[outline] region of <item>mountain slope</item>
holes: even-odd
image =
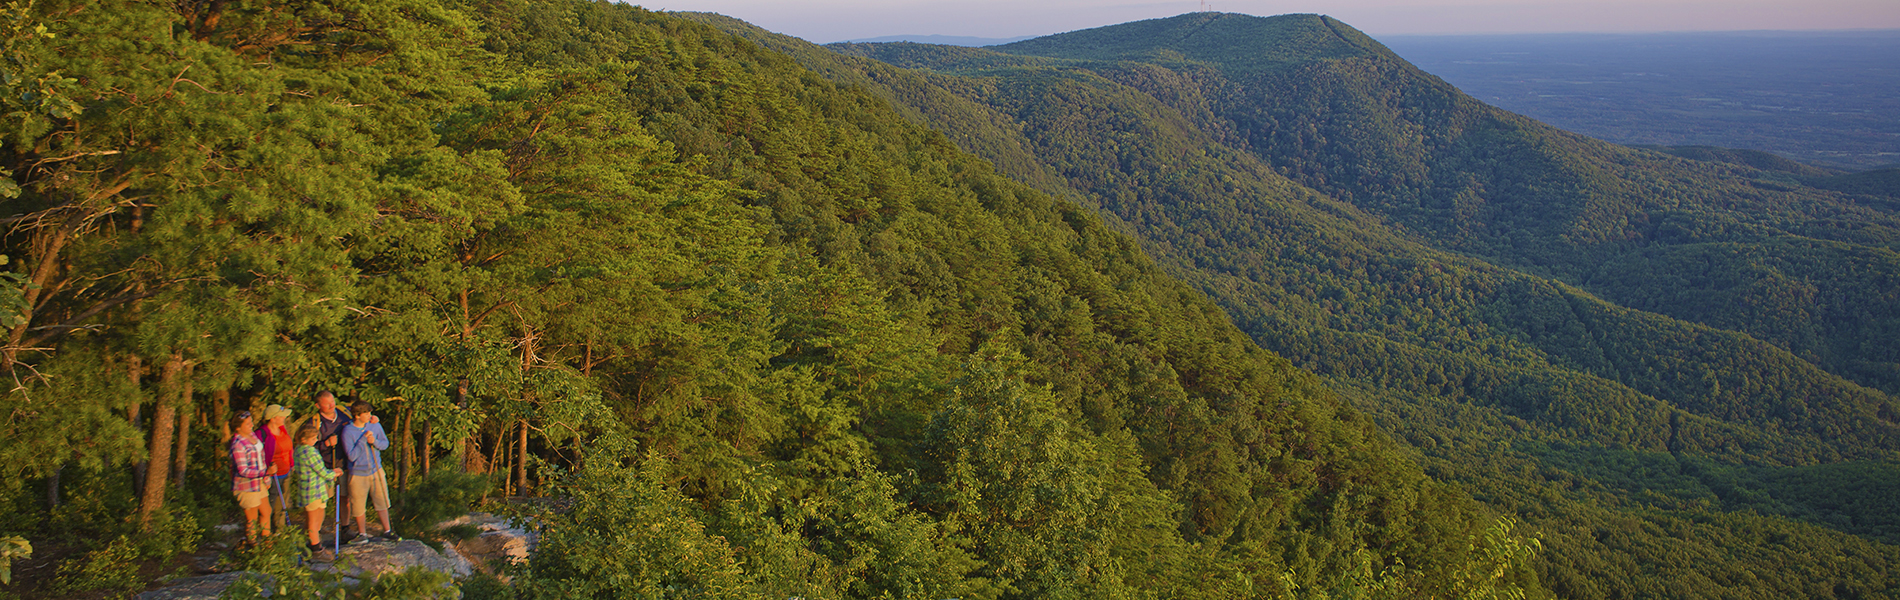
[[[1255,344],[1206,296],[1166,272],[1087,208],[1011,180],[862,88],[829,81],[786,56],[699,23],[622,4],[574,0],[165,3],[52,1],[14,8],[24,34],[7,47],[4,103],[29,126],[0,141],[9,194],[1,298],[12,339],[3,356],[18,385],[0,395],[0,531],[79,546],[51,577],[137,586],[130,553],[157,561],[197,540],[195,521],[230,518],[232,474],[200,419],[247,424],[246,403],[296,402],[324,388],[374,404],[388,431],[387,465],[401,497],[454,509],[488,481],[495,496],[550,498],[511,504],[538,523],[542,541],[507,593],[523,597],[916,598],[1263,598],[1307,594],[1404,597],[1543,596],[1511,521],[1425,475],[1419,461],[1319,379]],[[253,562],[294,587],[290,539]],[[133,494],[125,472],[147,459],[144,494]],[[65,103],[21,105],[50,91]]]
[[[1597,221],[1613,220],[1623,199],[1598,193],[1624,175],[1622,162],[1648,166],[1637,175],[1738,185],[1730,171],[1591,142],[1483,107],[1441,86],[1406,92],[1413,69],[1384,57],[1365,37],[1323,17],[1184,16],[1022,42],[986,51],[907,44],[835,45],[829,57],[794,40],[738,29],[832,77],[876,90],[1021,180],[1082,200],[1133,232],[1168,269],[1209,293],[1260,343],[1322,374],[1423,453],[1432,472],[1503,508],[1530,517],[1559,561],[1540,563],[1545,580],[1566,596],[1598,597],[1673,590],[1800,595],[1823,589],[1891,590],[1895,580],[1852,565],[1894,563],[1895,548],[1803,524],[1741,512],[1744,496],[1767,488],[1735,484],[1726,496],[1608,490],[1595,466],[1627,455],[1730,464],[1804,465],[1853,459],[1891,462],[1896,452],[1892,398],[1752,335],[1618,305],[1598,296],[1583,278],[1553,279],[1580,249]],[[1438,153],[1388,141],[1446,128],[1472,132],[1469,138],[1440,136],[1447,148],[1483,149],[1492,171],[1466,173],[1442,164]],[[1463,214],[1430,202],[1406,208],[1402,201],[1445,192],[1421,184],[1442,171],[1470,177]],[[1345,136],[1336,142],[1310,136],[1298,147],[1272,147],[1283,131],[1259,124],[1266,116]],[[1375,110],[1374,84],[1340,75],[1373,73],[1413,101],[1407,110]],[[1789,565],[1814,576],[1770,581],[1736,575]],[[1480,180],[1505,189],[1562,189],[1556,198],[1488,194]],[[1744,547],[1760,554],[1748,560],[1682,561],[1681,554],[1718,555]],[[1689,223],[1738,216],[1691,204]],[[1771,548],[1750,541],[1766,531],[1799,543]],[[1270,80],[1281,93],[1262,99],[1242,83]],[[1520,245],[1520,258],[1482,260]],[[1704,582],[1711,569],[1731,574],[1718,585]],[[1830,200],[1807,192],[1787,192],[1816,205]],[[1582,534],[1608,527],[1635,535]],[[1699,532],[1686,536],[1655,533],[1682,528]],[[1307,90],[1286,83],[1317,77]]]
[[[1751,334],[1864,385],[1900,393],[1900,315],[1894,308],[1900,292],[1900,216],[1888,207],[1801,185],[1748,165],[1679,160],[1568,134],[1476,102],[1338,22],[1318,16],[1271,19],[1191,17],[1163,20],[1180,40],[1155,32],[1106,28],[1091,36],[1120,34],[1151,43],[1148,53],[1178,53],[1222,74],[1214,84],[1197,84],[1202,103],[1181,102],[1177,82],[1152,79],[1150,71],[1134,65],[1093,63],[1088,68],[1192,113],[1209,114],[1209,129],[1231,131],[1244,148],[1292,179],[1404,226],[1435,247],[1484,257],[1507,266],[1540,270],[1632,307]],[[1622,259],[1636,253],[1674,261],[1768,244],[1767,254],[1781,254],[1787,243],[1804,244],[1823,274],[1852,272],[1858,275],[1811,277],[1812,266],[1800,264],[1713,268],[1741,272],[1698,285],[1648,281],[1647,261]],[[1064,35],[997,47],[1001,52],[1089,61],[1105,61],[1096,41]],[[1651,297],[1687,288],[1697,297],[1733,299],[1716,307],[1690,302],[1654,302]],[[1214,52],[1199,47],[1250,38],[1243,51]],[[1269,56],[1275,68],[1249,67],[1255,54]],[[1812,295],[1800,315],[1786,313],[1805,294]],[[1283,39],[1300,40],[1292,57]]]
[[[744,461],[765,460],[783,475],[774,515],[841,565],[871,563],[898,588],[897,549],[850,538],[858,500],[842,493],[859,480],[888,481],[894,490],[875,509],[940,527],[943,554],[967,553],[978,565],[966,574],[972,595],[1268,596],[1288,585],[1340,590],[1377,584],[1439,595],[1501,583],[1536,587],[1515,568],[1470,581],[1471,540],[1492,523],[1481,506],[1428,480],[1389,439],[1311,376],[1252,344],[1206,297],[1162,273],[1136,246],[1080,207],[1007,180],[941,136],[907,121],[876,96],[826,81],[787,58],[701,25],[611,4],[572,3],[564,17],[525,9],[497,18],[487,45],[526,69],[571,72],[562,82],[604,77],[615,110],[625,112],[702,174],[734,185],[793,265],[811,262],[816,272],[761,285],[798,310],[769,321],[794,335],[769,358],[770,381],[788,377],[786,431]],[[708,502],[749,484],[714,478],[697,499]],[[1414,569],[1382,580],[1368,577],[1395,563]],[[643,429],[674,420],[634,412]],[[795,383],[821,374],[832,390]],[[664,448],[688,447],[667,437],[647,433]],[[691,434],[691,418],[671,425]]]

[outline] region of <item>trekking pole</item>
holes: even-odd
[[[285,495],[281,477],[276,476],[272,476],[272,481],[276,491],[279,504],[279,514],[285,519],[285,526],[288,526],[288,500]]]
[[[274,522],[281,522],[282,527],[288,528],[287,498],[285,498],[281,481],[276,475],[270,475],[269,477],[275,490],[279,505],[275,513],[270,519]],[[268,497],[266,503],[268,507]]]
[[[335,498],[337,502],[335,513],[336,513],[336,524],[333,533],[334,547],[333,552],[340,555],[340,548],[341,544],[340,537],[342,522],[342,509],[341,496],[342,484],[339,478],[335,488]]]
[[[379,469],[378,473],[386,500],[389,494],[389,488],[386,475],[386,469]],[[388,524],[389,526],[385,527],[385,533],[389,538],[400,539],[399,535],[393,530],[393,522]],[[386,510],[382,519],[387,521]]]

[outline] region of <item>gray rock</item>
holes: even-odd
[[[445,544],[441,553],[451,564],[454,570],[453,575],[458,579],[474,573],[479,568],[464,555],[460,553],[453,544]]]
[[[333,564],[313,563],[312,568],[331,573],[339,566],[347,566],[340,574],[348,577],[361,579],[378,577],[401,572],[418,567],[456,576],[465,576],[471,572],[466,560],[458,560],[460,556],[450,558],[417,540],[406,540],[398,542],[374,541],[345,545]]]
[[[478,537],[453,543],[453,548],[477,568],[485,572],[492,572],[493,568],[505,564],[525,562],[538,541],[537,535],[526,528],[517,526],[506,519],[487,513],[472,513],[437,525],[440,529],[467,524],[475,525],[483,531]]]
[[[264,584],[264,595],[269,597],[271,586],[263,575],[246,571],[239,571],[182,579],[174,582],[166,587],[141,593],[136,596],[136,600],[215,600],[231,585],[246,577],[256,577],[262,579]]]

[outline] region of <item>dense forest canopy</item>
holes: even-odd
[[[453,502],[458,474],[478,474],[495,496],[559,498],[539,519],[541,545],[508,594],[560,598],[627,596],[1013,598],[1515,597],[1547,595],[1530,563],[1539,544],[1512,531],[1514,520],[1427,476],[1419,460],[1317,377],[1256,345],[1218,305],[1144,256],[1142,244],[1082,205],[1011,180],[866,86],[836,83],[780,53],[698,22],[614,3],[567,0],[369,0],[152,3],[40,0],[7,5],[5,146],[6,368],[15,384],[0,399],[0,532],[70,551],[34,591],[54,595],[137,588],[136,562],[186,550],[232,511],[221,427],[233,411],[279,403],[305,415],[317,389],[372,402],[394,440],[387,457],[404,515]]]
[[[28,595],[118,593],[142,585],[131,567],[189,549],[232,512],[222,428],[230,412],[281,403],[305,415],[320,388],[372,402],[395,441],[387,456],[406,528],[430,536],[428,515],[500,497],[541,526],[542,544],[506,596],[921,597],[1873,597],[1900,587],[1900,466],[1899,210],[1890,172],[1833,175],[1722,148],[1630,149],[1575,136],[1476,102],[1328,17],[1191,14],[978,49],[901,43],[816,46],[726,18],[577,0],[371,0],[148,3],[36,0],[6,7],[3,255],[0,362],[15,383],[0,399],[0,532],[62,553]]]
[[[1892,497],[1900,416],[1895,383],[1896,208],[1874,173],[1850,179],[1759,161],[1741,152],[1677,150],[1672,155],[1593,141],[1482,105],[1412,67],[1351,27],[1323,17],[1195,14],[1058,35],[984,49],[904,44],[838,44],[823,48],[723,22],[835,79],[873,88],[1018,180],[1098,209],[1112,225],[1135,234],[1165,268],[1212,296],[1260,344],[1315,372],[1421,453],[1428,473],[1464,487],[1496,509],[1524,516],[1548,549],[1536,569],[1556,594],[1573,597],[1783,595],[1849,596],[1892,590],[1893,547],[1883,498]]]

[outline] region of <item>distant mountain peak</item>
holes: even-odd
[[[1034,38],[1036,36],[1021,36],[1001,38],[967,36],[906,34],[846,40],[837,43],[878,43],[901,42],[972,47],[984,47],[1005,44]]]
[[[1088,60],[1150,60],[1176,56],[1186,60],[1207,64],[1230,72],[1259,70],[1318,60],[1335,60],[1375,54],[1390,55],[1389,50],[1361,32],[1333,18],[1317,14],[1291,14],[1268,17],[1232,13],[1194,12],[1172,17],[1132,22],[1047,36],[989,48],[1004,53]]]

